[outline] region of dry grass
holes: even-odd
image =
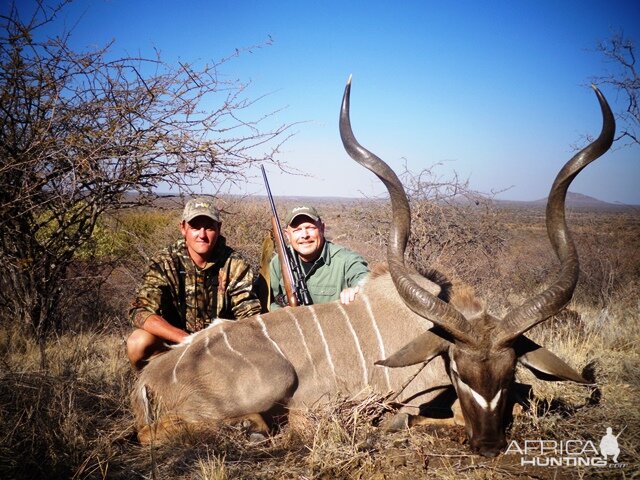
[[[152,243],[136,246],[129,263],[118,270],[94,306],[101,311],[85,311],[82,322],[68,322],[69,329],[50,341],[47,348],[48,371],[39,371],[39,347],[15,325],[4,319],[0,332],[0,478],[23,479],[43,478],[266,479],[393,479],[416,478],[461,479],[558,478],[633,478],[640,472],[640,414],[636,404],[640,391],[640,303],[640,224],[637,213],[582,213],[570,217],[582,259],[583,274],[570,311],[532,330],[531,337],[580,370],[595,377],[597,388],[537,380],[525,370],[518,370],[518,380],[532,385],[534,394],[529,410],[516,417],[507,436],[519,442],[529,439],[561,440],[580,439],[598,442],[608,425],[617,433],[626,428],[619,438],[623,469],[522,467],[519,455],[502,455],[492,460],[471,455],[462,427],[419,427],[403,432],[385,432],[376,426],[389,405],[373,394],[364,400],[337,399],[310,412],[298,412],[282,430],[264,441],[251,442],[242,431],[223,426],[214,432],[191,432],[167,445],[143,447],[136,443],[127,399],[133,378],[124,356],[124,341],[127,331],[124,309],[146,255]],[[490,263],[481,258],[486,280],[471,281],[495,313],[499,314],[541,288],[556,268],[540,223],[540,212],[533,210],[499,211],[505,245]],[[328,203],[318,205],[328,225],[329,236],[376,262],[384,257],[384,246],[362,220],[361,203]],[[238,245],[256,266],[262,228],[267,229],[262,206],[247,202],[229,205],[224,228],[231,245]],[[439,258],[441,270],[453,270],[456,259]],[[105,310],[102,305],[110,300],[114,304]],[[128,218],[135,225],[145,219]],[[82,302],[84,311],[92,302]]]

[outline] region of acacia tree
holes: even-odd
[[[407,242],[406,255],[409,264],[418,271],[423,273],[435,268],[463,279],[465,283],[481,289],[489,287],[489,280],[482,276],[504,244],[503,230],[500,226],[499,213],[493,202],[493,196],[472,190],[467,180],[460,178],[455,171],[448,178],[438,174],[439,163],[416,172],[409,170],[405,164],[399,175],[411,207],[411,234]],[[374,228],[366,236],[371,243],[386,245],[391,221],[390,207],[386,203],[383,207],[374,209],[368,208],[362,212],[363,228]]]
[[[44,346],[45,335],[56,323],[62,283],[78,250],[90,237],[102,213],[151,203],[161,185],[185,192],[205,179],[215,185],[242,180],[247,167],[256,162],[272,162],[282,142],[289,136],[290,125],[263,126],[274,112],[247,121],[246,116],[256,116],[256,100],[247,98],[247,84],[238,80],[227,81],[219,70],[241,51],[202,68],[183,63],[169,65],[157,55],[153,58],[111,58],[109,47],[88,51],[76,51],[70,47],[70,32],[38,40],[42,27],[53,22],[65,3],[52,8],[39,1],[36,11],[24,21],[17,6],[1,17],[0,58],[0,212],[0,300],[4,319],[28,324]]]
[[[637,71],[635,48],[633,41],[629,38],[624,37],[622,33],[614,34],[611,39],[602,42],[598,45],[597,49],[613,67],[612,71],[605,75],[594,77],[592,80],[595,85],[610,85],[621,94],[626,101],[626,109],[622,112],[618,112],[617,116],[619,133],[615,141],[620,141],[629,145],[640,145],[640,109],[639,105],[640,85],[640,78]]]
[[[412,232],[407,247],[407,257],[415,268],[424,271],[437,265],[465,280],[467,284],[480,287],[489,280],[480,278],[504,243],[503,232],[499,225],[498,213],[493,202],[493,195],[484,194],[471,189],[468,180],[460,178],[455,171],[447,179],[435,174],[438,164],[417,173],[405,169],[401,176],[412,209]]]

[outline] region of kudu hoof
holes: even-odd
[[[251,433],[248,439],[249,443],[260,443],[264,442],[268,440],[268,438],[265,434],[261,433]]]
[[[410,418],[409,414],[405,413],[397,413],[382,421],[380,425],[383,430],[388,431],[399,431],[410,428],[409,418]]]

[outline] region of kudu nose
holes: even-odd
[[[506,445],[506,440],[502,440],[497,442],[472,442],[471,448],[475,451],[480,455],[485,457],[492,458],[498,456],[505,447]]]
[[[498,456],[501,451],[501,449],[500,448],[492,447],[480,447],[478,451],[479,454],[484,457],[492,458]]]

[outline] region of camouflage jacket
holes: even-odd
[[[152,258],[149,268],[139,289],[129,313],[134,326],[140,329],[150,314],[158,314],[173,325],[189,332],[196,332],[208,326],[215,318],[238,319],[260,313],[260,304],[253,290],[254,276],[248,263],[237,253],[226,245],[225,237],[219,236],[211,260],[204,268],[199,268],[190,258],[183,238],[179,240]]]

